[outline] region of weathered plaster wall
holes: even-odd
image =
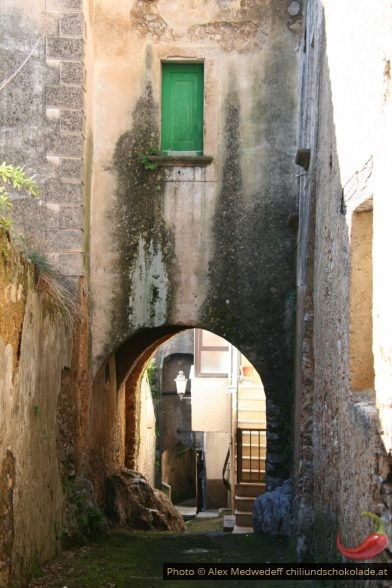
[[[82,0],[4,0],[1,5],[0,14],[2,34],[0,44],[0,57],[2,65],[2,81],[7,80],[27,60],[15,77],[0,91],[0,158],[8,163],[24,166],[29,174],[36,174],[36,180],[42,190],[37,200],[16,193],[14,200],[14,213],[17,234],[20,230],[28,247],[46,254],[56,269],[66,276],[79,276],[83,274],[83,203],[82,190],[83,166],[82,162],[83,96],[83,27]]]
[[[228,493],[223,483],[222,477],[222,473],[228,449],[230,445],[230,433],[216,432],[205,432],[204,437],[205,463],[206,476],[205,489],[205,496],[206,508],[212,509],[228,506]]]
[[[137,451],[136,470],[144,475],[149,483],[154,487],[155,483],[155,453],[156,439],[155,426],[156,420],[150,385],[146,374],[144,374],[140,386],[140,392],[138,416],[138,434],[139,442]]]
[[[192,378],[192,428],[194,431],[215,432],[230,432],[231,414],[231,395],[228,391],[228,378]]]
[[[280,479],[288,474],[290,423],[290,386],[292,309],[294,235],[286,220],[295,207],[294,158],[296,123],[297,63],[301,29],[301,7],[299,2],[198,1],[191,3],[165,1],[103,2],[93,4],[94,105],[91,192],[91,278],[93,313],[93,369],[98,369],[107,356],[140,329],[171,325],[198,325],[222,335],[244,352],[262,375],[270,401],[271,452],[270,473]],[[160,143],[160,105],[161,59],[204,59],[205,89],[204,151],[214,159],[208,166],[159,168],[155,173],[144,169],[136,154]]]
[[[361,515],[362,511],[374,511],[381,514],[390,535],[389,464],[387,457],[391,447],[389,399],[391,364],[387,349],[391,347],[389,290],[390,270],[386,254],[389,241],[389,204],[385,195],[390,183],[390,142],[384,130],[390,122],[389,63],[391,52],[391,8],[380,1],[369,4],[364,1],[339,3],[327,0],[308,3],[306,19],[306,44],[303,55],[302,115],[299,148],[311,148],[311,162],[308,171],[301,169],[300,187],[299,278],[299,327],[297,371],[297,408],[296,461],[298,550],[302,558],[312,550],[312,540],[316,557],[339,562],[335,545],[337,530],[341,529],[344,544],[357,545],[373,528]],[[354,319],[358,320],[357,300],[350,290],[358,277],[358,252],[363,243],[357,239],[358,215],[369,215],[373,208],[373,222],[361,222],[365,241],[373,240],[373,284],[368,262],[360,266],[361,289],[367,281],[368,300],[373,297],[372,315],[363,321],[364,329],[374,321],[366,351],[373,349],[375,380],[371,364],[366,379],[354,378],[360,346],[353,345],[355,337],[364,337],[364,331],[352,328]],[[367,387],[374,382],[374,390]]]
[[[59,414],[58,403],[63,381],[63,373],[71,366],[72,352],[72,335],[63,318],[43,294],[36,293],[34,271],[16,255],[7,240],[1,236],[0,246],[0,472],[0,586],[7,586],[11,580],[16,587],[22,585],[22,580],[33,570],[33,566],[53,556],[59,548],[63,522],[64,493],[61,479],[63,466],[59,460],[67,455],[67,449],[72,443],[72,435],[68,439],[68,445],[59,443],[60,435],[59,428],[63,422],[63,415]]]

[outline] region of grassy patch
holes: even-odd
[[[195,534],[191,533],[151,533],[118,531],[112,534],[109,539],[72,552],[67,552],[58,560],[46,568],[44,577],[31,582],[29,587],[62,588],[129,588],[183,588],[190,585],[188,580],[162,581],[162,564],[172,562],[197,563],[209,562],[246,563],[271,562],[295,562],[294,552],[284,538],[265,537],[257,534],[237,535],[218,533]],[[262,585],[263,588],[290,588],[291,583],[286,581],[264,581],[252,581],[252,586]],[[213,581],[208,581],[208,586],[230,587],[249,586],[249,581]],[[192,581],[192,586],[201,586],[204,582]]]

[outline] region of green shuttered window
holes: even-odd
[[[161,143],[162,153],[203,154],[203,112],[204,90],[204,68],[202,63],[162,63],[162,112]]]

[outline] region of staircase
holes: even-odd
[[[252,509],[255,498],[265,491],[266,432],[266,421],[265,398],[262,386],[254,383],[243,381],[238,388],[237,409],[237,432],[235,442],[235,452],[236,476],[237,482],[235,486],[235,523],[234,532],[241,533],[248,533],[253,532],[252,515]]]
[[[265,491],[265,483],[258,483],[241,483],[236,485],[235,496],[235,524],[233,532],[238,533],[253,533],[252,510],[253,504],[257,496]]]

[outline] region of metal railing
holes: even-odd
[[[266,460],[265,453],[265,437],[266,429],[247,429],[237,428],[237,483],[246,482],[263,482],[265,479],[265,464]]]
[[[224,485],[229,492],[231,492],[230,473],[230,448],[229,446],[226,456],[222,471],[222,480]]]

